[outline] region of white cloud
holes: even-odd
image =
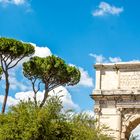
[[[97,10],[95,10],[92,14],[93,16],[97,16],[112,15],[118,15],[123,12],[123,7],[116,7],[105,2],[100,2],[100,3]]]
[[[16,77],[10,76],[9,78],[10,84],[10,88],[14,90],[18,89],[19,90],[23,91],[31,89],[31,87],[25,83],[23,83],[17,80]]]
[[[15,94],[15,100],[20,101],[20,100],[27,101],[30,99],[32,101],[33,101],[33,97],[34,95],[33,91],[27,91],[25,92],[19,92]],[[38,92],[37,95],[37,101],[42,101],[44,93],[45,92]]]
[[[35,44],[33,43],[29,43],[32,44],[35,48],[35,54],[33,56],[46,57],[52,55],[52,54],[49,48],[47,47],[39,47]]]
[[[58,87],[55,89],[49,92],[49,95],[52,96],[56,95],[61,96],[61,99],[63,104],[66,109],[75,109],[79,108],[78,105],[77,105],[73,102],[70,94],[66,88],[62,86],[61,86],[59,87]],[[33,91],[28,91],[26,92],[20,92],[15,94],[15,99],[20,100],[28,101],[29,99],[33,101],[33,95],[34,95]],[[37,97],[37,101],[42,101],[44,95],[44,91],[42,92],[38,92]]]
[[[49,48],[45,47],[37,47],[36,45],[35,49],[35,53],[34,56],[45,57],[46,57],[52,54]]]
[[[89,76],[88,72],[81,67],[78,67],[73,64],[69,64],[70,66],[74,66],[78,68],[81,74],[81,77],[79,82],[77,86],[82,86],[89,87],[93,87],[93,79]]]
[[[130,60],[129,62],[140,62],[140,60],[136,59],[132,59],[134,60]]]
[[[7,4],[13,4],[18,5],[22,5],[28,2],[25,0],[0,0],[0,3]]]
[[[25,0],[11,0],[11,2],[17,5],[20,5],[25,3]]]
[[[101,54],[97,55],[97,54],[90,53],[89,56],[93,57],[96,63],[114,63],[123,62],[121,58],[119,57],[110,57],[112,56],[109,57],[105,57]],[[125,62],[127,63],[131,62],[134,63],[140,62],[140,60],[138,59],[133,59]]]
[[[113,63],[122,62],[122,59],[119,57],[109,57],[107,58],[102,55],[103,54],[98,54],[100,55],[90,53],[89,56],[90,56],[94,58],[96,63]]]
[[[30,0],[0,0],[0,5],[1,3],[4,8],[5,8],[9,5],[22,6],[24,6],[24,9],[26,13],[30,13],[33,12],[33,8],[32,10],[31,5],[29,1]]]
[[[13,90],[18,90],[16,89],[23,91],[31,90],[32,89],[30,85],[30,82],[29,82],[25,79],[24,78],[21,74],[20,76],[22,77],[19,79],[17,79],[17,74],[19,71],[18,72],[19,69],[14,68],[10,70],[9,71],[9,75],[10,89]],[[4,85],[5,81],[5,78],[3,74],[2,79],[2,85],[1,83],[2,88],[5,88],[5,83]]]
[[[109,61],[113,63],[121,62],[122,61],[120,57],[109,57]]]
[[[15,105],[19,102],[17,100],[10,96],[8,96],[7,102],[7,106],[10,106]],[[4,100],[4,95],[0,95],[0,103],[2,104]]]
[[[64,109],[73,109],[78,110],[80,107],[72,101],[72,99],[71,95],[65,87],[61,86],[56,88],[52,91],[50,91],[49,95],[52,96],[56,95],[61,96],[62,103],[64,107]],[[32,101],[33,101],[33,97],[34,95],[33,91],[28,91],[26,92],[19,92],[15,94],[15,97],[8,96],[7,104],[8,106],[15,105],[21,100],[26,101],[28,101],[30,99]],[[44,96],[44,91],[42,92],[38,92],[37,95],[37,101],[42,101],[42,100]],[[0,95],[0,103],[3,103],[4,96],[2,95]]]
[[[90,53],[89,55],[94,58],[95,58],[96,63],[103,63],[106,59],[103,55],[99,55]]]
[[[73,102],[71,95],[65,87],[61,86],[59,87],[58,87],[53,91],[50,92],[50,95],[58,95],[63,97],[61,99],[65,110],[66,109],[76,109],[76,110],[81,108],[76,104]]]
[[[93,79],[89,76],[88,72],[83,69],[84,68],[79,67],[79,69],[81,73],[81,78],[79,83],[78,84],[78,85],[88,87],[93,87]]]

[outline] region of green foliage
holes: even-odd
[[[34,51],[34,47],[30,44],[21,42],[22,41],[18,41],[14,39],[6,38],[1,37],[0,40],[0,54],[4,55],[4,57],[8,57],[10,59],[14,59],[22,57],[24,54],[24,58],[26,56],[29,56],[33,54],[35,50]]]
[[[47,104],[40,109],[40,108],[34,106],[34,103],[30,102],[22,102],[16,106],[12,107],[6,114],[1,114],[0,117],[0,140],[110,140],[112,139],[102,134],[101,131],[95,128],[95,122],[92,118],[87,115],[80,113],[82,114],[77,114],[66,112],[62,112],[62,104],[59,98],[58,97],[54,97],[47,100]]]
[[[60,58],[53,55],[45,58],[35,57],[31,58],[30,61],[23,63],[23,72],[24,76],[30,80],[31,80],[33,86],[33,90],[35,94],[36,94],[39,89],[39,85],[38,84],[38,89],[35,90],[34,85],[35,87],[35,83],[38,79],[39,80],[45,85],[44,91],[45,89],[45,95],[43,100],[41,104],[41,106],[43,106],[48,96],[48,92],[59,86],[64,85],[62,86],[69,85],[74,85],[78,83],[80,79],[80,72],[77,68],[73,66],[69,66],[69,65],[65,63],[65,61]]]
[[[31,55],[35,52],[34,46],[31,45],[31,44],[20,42],[22,41],[18,41],[14,39],[6,38],[1,37],[0,40],[0,64],[5,77],[5,95],[3,104],[2,109],[2,114],[3,112],[4,114],[5,110],[7,99],[9,92],[10,83],[9,80],[9,69],[11,69],[17,65],[23,58]]]
[[[80,79],[80,74],[79,70],[74,67],[70,66],[65,63],[65,61],[60,58],[53,55],[45,58],[35,57],[31,58],[30,61],[24,63],[23,66],[23,70],[24,76],[28,78],[28,79],[39,78],[44,83],[49,85],[49,87],[52,87],[58,85],[66,85],[64,84],[70,85],[74,85],[78,83]]]

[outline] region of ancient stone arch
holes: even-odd
[[[95,101],[94,109],[96,117],[98,121],[98,126],[101,127],[104,125],[108,126],[110,129],[104,132],[113,137],[117,140],[128,140],[130,136],[132,130],[139,124],[140,124],[140,65],[139,61],[134,63],[126,63],[104,64],[97,64],[94,66],[96,70],[96,82],[95,89],[92,95],[91,96]]]

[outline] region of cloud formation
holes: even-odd
[[[26,3],[28,2],[25,0],[0,0],[0,3],[7,4],[22,5]]]
[[[81,73],[81,78],[79,83],[78,84],[78,85],[86,87],[93,87],[93,79],[89,76],[88,72],[83,69],[84,68],[79,67],[79,69]]]
[[[12,106],[17,104],[18,103],[17,100],[15,100],[12,96],[8,96],[7,102],[7,106]],[[2,104],[4,100],[4,95],[0,95],[0,103]]]
[[[108,57],[105,57],[101,54],[97,55],[99,54],[96,54],[90,53],[89,56],[93,57],[95,61],[95,63],[114,63],[123,62],[121,58],[119,57],[111,57],[111,56],[107,58]],[[140,60],[138,59],[133,59],[125,62],[128,63],[132,63],[130,62],[135,63],[140,62]]]
[[[30,13],[34,11],[33,10],[29,1],[30,0],[0,0],[0,4],[5,8],[10,5],[21,6],[23,6],[24,10],[26,13]]]
[[[121,62],[122,61],[120,57],[109,57],[109,61],[113,63]]]
[[[43,46],[40,47],[33,43],[29,43],[32,44],[35,48],[35,54],[33,56],[46,57],[52,55],[52,54],[49,48],[47,47],[41,47]]]
[[[99,7],[98,5],[98,9],[97,9],[94,11],[93,11],[92,15],[94,16],[98,16],[113,15],[118,15],[123,12],[124,8],[123,10],[123,7],[116,7],[112,5],[108,4],[110,3],[104,2],[100,2]]]
[[[89,56],[93,57],[94,58],[96,63],[115,63],[123,61],[122,60],[120,57],[113,57],[105,58],[102,54],[98,54],[100,55],[90,53]]]
[[[29,86],[30,85],[24,82],[18,81],[16,77],[17,76],[11,76],[11,74],[9,78],[10,84],[10,89],[14,90],[18,89],[22,91],[28,90],[32,88]]]
[[[136,59],[134,59],[128,62],[135,62],[133,63],[137,62],[140,62],[140,60]]]
[[[73,64],[69,64],[70,66],[74,66],[78,68],[81,74],[80,80],[77,86],[91,87],[93,87],[93,81],[92,77],[89,76],[88,71],[85,70],[81,67],[76,66]]]
[[[58,87],[51,91],[49,93],[50,96],[54,96],[57,95],[61,97],[62,103],[64,107],[64,109],[73,109],[78,110],[80,108],[77,104],[73,102],[71,95],[65,87],[61,86],[59,87]],[[19,101],[28,101],[30,99],[32,101],[33,101],[33,97],[34,95],[33,91],[28,91],[24,92],[19,92],[15,94],[15,97],[9,96],[8,95],[7,106],[15,105],[19,103]],[[37,95],[37,101],[42,101],[42,100],[44,96],[44,91],[42,92],[38,92]],[[4,95],[0,95],[0,103],[3,103]]]
[[[107,59],[102,55],[100,53],[100,55],[90,53],[89,55],[95,59],[96,63],[102,63]]]

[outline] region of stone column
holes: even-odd
[[[122,126],[121,139],[119,140],[127,140],[126,136],[125,132],[126,134],[126,126],[124,126],[126,125]]]
[[[96,70],[96,89],[99,90],[101,89],[101,70]]]
[[[121,136],[122,128],[122,108],[117,108],[117,113],[116,111],[117,114],[116,115],[118,116],[116,120],[118,125],[117,128],[118,128],[117,131],[117,140],[121,140]]]
[[[97,120],[97,124],[96,127],[100,127],[100,113],[101,109],[99,107],[95,107],[97,108],[94,108],[95,116],[95,120]]]

